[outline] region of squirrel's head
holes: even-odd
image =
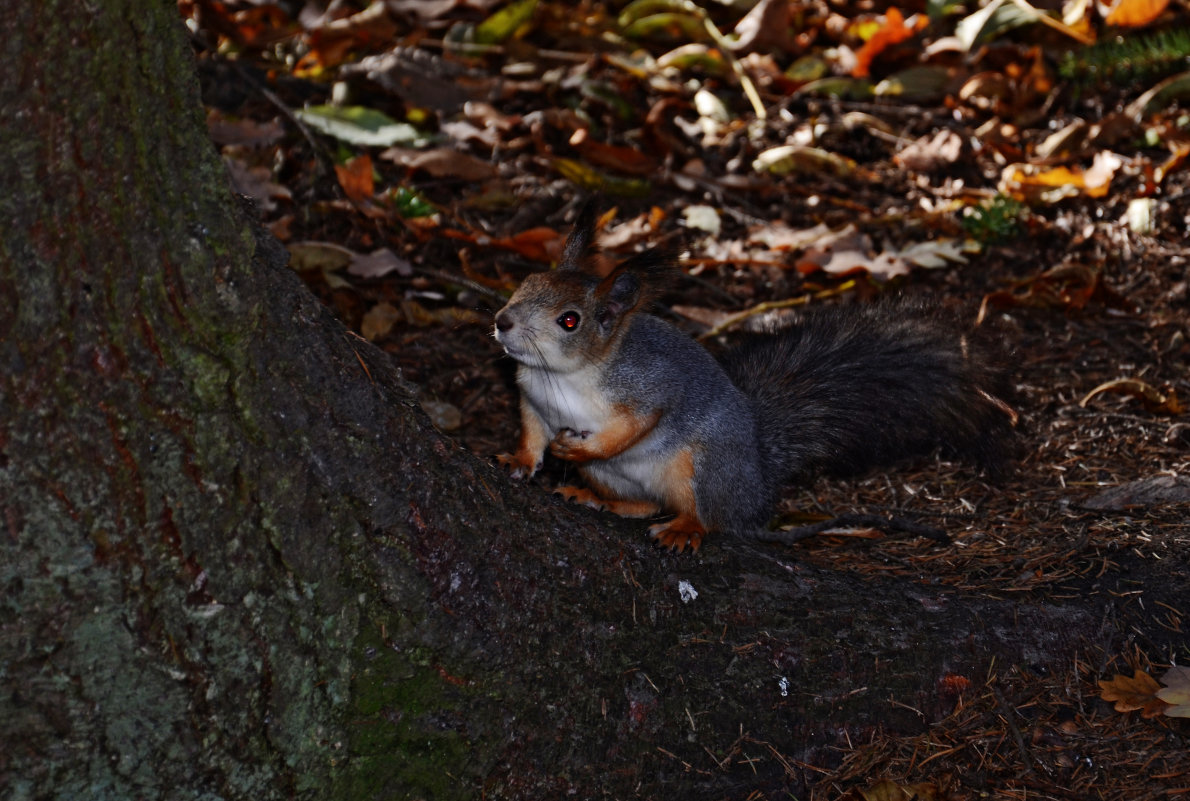
[[[596,208],[589,201],[584,207],[565,245],[559,267],[554,271],[530,275],[496,316],[495,335],[508,354],[523,364],[559,372],[571,372],[604,360],[614,348],[630,316],[640,309],[658,289],[658,275],[670,254],[659,251],[648,251],[632,256],[603,277],[584,269],[595,232]]]

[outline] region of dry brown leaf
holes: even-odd
[[[448,147],[441,147],[425,150],[397,147],[391,147],[380,153],[380,158],[391,161],[412,170],[424,170],[432,176],[459,178],[468,181],[482,181],[496,176],[498,172],[496,166],[488,162]]]
[[[586,133],[586,129],[580,129],[570,142],[582,156],[586,160],[598,167],[602,167],[624,174],[644,176],[655,172],[658,168],[658,163],[654,158],[636,148],[610,145],[591,139]]]
[[[347,267],[347,272],[352,275],[363,278],[378,278],[395,271],[402,277],[410,277],[413,273],[413,266],[405,259],[398,256],[387,248],[380,248],[368,254],[354,254],[351,264]]]
[[[287,249],[290,254],[290,267],[299,272],[318,270],[325,272],[339,270],[351,264],[356,254],[351,250],[330,242],[306,241],[288,244]]]
[[[1163,391],[1139,379],[1116,379],[1102,384],[1093,389],[1078,404],[1084,408],[1091,399],[1100,394],[1107,393],[1125,394],[1139,399],[1149,413],[1177,415],[1181,414],[1184,410],[1173,387]]]
[[[791,50],[796,45],[789,31],[789,21],[792,11],[791,5],[785,0],[760,0],[737,24],[734,30],[736,38],[732,45],[732,49],[742,53],[760,50]]]
[[[1097,681],[1101,691],[1101,699],[1114,703],[1114,707],[1117,712],[1124,712],[1140,710],[1144,718],[1151,718],[1161,714],[1168,704],[1156,696],[1161,686],[1144,671],[1136,669],[1132,678],[1117,674],[1114,679]]]
[[[748,243],[753,244],[762,244],[773,250],[796,250],[810,245],[834,234],[824,222],[807,229],[794,229],[781,222],[771,222],[749,229]],[[845,230],[853,230],[853,226],[848,226]]]
[[[248,165],[234,157],[223,156],[233,185],[238,192],[254,199],[260,209],[266,212],[273,211],[277,206],[276,200],[291,200],[292,196],[288,188],[272,181],[272,171],[265,167]]]
[[[1190,718],[1190,668],[1174,666],[1162,676],[1161,681],[1166,686],[1157,692],[1157,698],[1172,706],[1164,710],[1164,714],[1169,717]]]
[[[395,323],[401,319],[401,312],[390,303],[382,302],[368,310],[363,316],[360,327],[361,334],[369,341],[374,341],[386,335],[392,328]]]
[[[958,160],[963,151],[964,140],[958,133],[949,129],[943,129],[934,134],[925,136],[911,143],[892,158],[894,162],[903,168],[917,172],[927,172],[947,167]]]
[[[370,156],[365,153],[352,159],[343,165],[335,165],[336,174],[341,187],[348,198],[353,201],[358,202],[369,199],[374,195],[373,163]]]
[[[937,786],[931,783],[900,784],[884,778],[866,788],[855,788],[843,797],[844,801],[940,801],[943,797]]]

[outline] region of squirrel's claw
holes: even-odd
[[[561,496],[566,500],[570,502],[582,504],[598,511],[602,511],[606,509],[606,502],[595,494],[589,490],[572,486],[560,486],[555,489],[554,493]]]
[[[554,456],[565,461],[589,461],[592,457],[583,442],[590,436],[590,432],[577,432],[570,429],[561,429],[548,446]]]
[[[517,480],[530,478],[542,467],[541,459],[534,460],[531,455],[522,453],[512,454],[505,453],[496,456],[498,463],[508,469],[512,478]]]
[[[660,546],[682,553],[688,545],[692,552],[697,552],[706,533],[705,527],[696,519],[687,515],[680,515],[673,520],[666,523],[655,524],[649,528],[649,534]]]

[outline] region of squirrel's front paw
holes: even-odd
[[[531,477],[542,467],[542,460],[526,453],[506,454],[497,455],[497,462],[509,470],[512,479],[526,479]]]
[[[550,444],[550,451],[556,457],[566,461],[590,461],[594,456],[587,448],[586,441],[591,432],[578,432],[567,428],[559,431]]]

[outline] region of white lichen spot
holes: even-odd
[[[787,677],[781,676],[778,682],[779,690],[782,697],[788,697],[789,682]]]
[[[683,603],[688,603],[697,598],[698,592],[695,590],[690,582],[686,580],[679,580],[678,587],[679,595]]]

